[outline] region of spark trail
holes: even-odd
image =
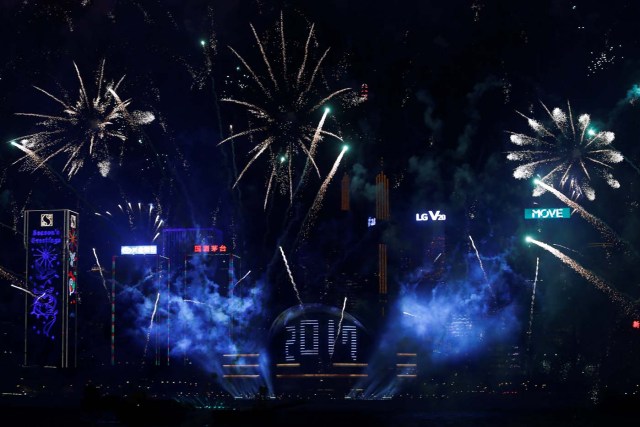
[[[10,285],[10,286],[17,289],[22,291],[34,297],[40,298],[39,297],[27,289],[17,286],[13,284]]]
[[[593,226],[611,243],[615,243],[618,246],[623,244],[622,239],[604,222],[588,212],[580,205],[572,200],[556,189],[539,179],[535,179],[534,183],[555,195],[560,200],[569,206],[583,218]]]
[[[11,282],[20,283],[20,284],[24,281],[19,278],[19,277],[12,273],[6,270],[2,267],[0,265],[0,275]],[[13,283],[12,286],[14,286]]]
[[[488,288],[493,296],[495,296],[495,294],[491,285],[488,278],[482,262],[479,253],[471,236],[470,234],[469,237],[473,248],[475,252],[477,258],[479,262],[480,267],[483,273],[484,278]]]
[[[536,268],[534,280],[531,300],[529,326],[527,334],[528,336],[527,353],[529,352],[531,340],[532,332],[532,326],[534,310],[535,296],[537,282],[538,278],[539,264],[539,257],[536,257]]]
[[[153,326],[155,315],[157,311],[158,304],[160,296],[160,292],[158,292],[151,317],[150,324],[148,329],[147,338],[144,350],[143,357],[143,362],[146,358],[146,357],[148,346],[150,339],[151,333]]]
[[[249,270],[245,275],[234,284],[234,288],[236,286],[246,278],[251,272],[251,270]]]
[[[311,162],[315,169],[317,173],[319,178],[321,177],[319,170],[314,160],[317,149],[317,146],[320,139],[320,135],[322,131],[326,118],[330,110],[329,108],[325,108],[312,139],[310,146],[307,152],[307,163],[303,172],[301,183],[305,180],[308,169],[309,162]]]
[[[105,279],[103,273],[103,271],[98,258],[95,248],[92,248],[93,252],[100,274],[102,281],[103,286],[105,290],[107,293],[107,297],[111,302],[111,298],[109,292],[107,288]]]
[[[22,291],[30,295],[35,298],[36,298],[34,302],[35,303],[37,303],[38,300],[44,296],[48,294],[45,292],[39,295],[37,295],[33,293],[27,289],[11,284],[10,286],[17,289]]]
[[[297,298],[301,307],[303,307],[304,306],[299,293],[291,271],[286,257],[284,252],[282,246],[279,246],[279,249],[282,255],[284,263],[286,267],[289,277]]]
[[[188,299],[183,299],[183,303],[184,302],[192,303],[198,305],[203,305],[213,309],[215,308],[212,305],[202,302],[194,300]]]
[[[345,153],[348,149],[348,145],[344,145],[332,168],[328,175],[326,177],[318,192],[310,209],[306,216],[301,229],[303,234],[306,235],[322,204],[328,186],[334,176]]]
[[[332,351],[330,355],[330,359],[332,358],[334,353],[337,342],[341,332],[341,328],[344,317],[344,314],[346,306],[347,301],[347,297],[345,297],[343,302],[343,306],[341,312],[341,316],[339,321],[338,328],[333,344]]]
[[[582,256],[582,253],[569,247],[558,244],[553,244],[553,246],[559,247],[575,253]]]
[[[611,301],[618,303],[624,310],[628,314],[637,314],[636,310],[633,304],[620,293],[612,288],[596,275],[583,267],[574,260],[560,251],[545,243],[534,239],[528,236],[525,241],[533,243],[551,253],[558,258],[565,264],[571,268],[581,276],[592,284],[598,289],[607,295]]]

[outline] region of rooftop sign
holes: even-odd
[[[157,245],[144,245],[142,246],[121,246],[121,255],[157,255]]]
[[[551,219],[562,218],[566,219],[570,218],[570,208],[555,208],[549,209],[541,208],[539,209],[525,209],[524,214],[524,219]]]

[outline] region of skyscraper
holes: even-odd
[[[376,177],[376,218],[378,221],[385,220],[389,220],[390,216],[389,209],[389,181],[385,174],[381,171]]]
[[[26,250],[26,278],[24,334],[24,364],[35,366],[75,367],[77,363],[77,306],[78,302],[77,283],[78,213],[65,209],[57,210],[27,210],[24,214],[24,242]]]
[[[385,174],[381,171],[376,177],[376,221],[379,224],[390,219],[389,208],[389,181]],[[378,244],[378,277],[379,287],[378,285],[379,300],[381,307],[381,315],[385,316],[386,312],[387,298],[388,291],[387,282],[387,245],[382,242]]]

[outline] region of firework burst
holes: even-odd
[[[623,161],[623,155],[611,146],[615,136],[611,131],[599,131],[592,128],[589,114],[581,114],[575,122],[569,102],[567,105],[568,113],[556,107],[551,111],[543,104],[541,104],[552,120],[552,125],[546,125],[519,112],[527,121],[534,134],[533,136],[511,132],[510,142],[524,149],[507,152],[507,160],[522,162],[513,172],[513,176],[518,179],[526,179],[538,174],[543,182],[550,184],[557,182],[560,188],[568,188],[574,200],[584,196],[590,200],[595,200],[595,191],[591,185],[592,177],[598,176],[604,179],[611,188],[620,188],[620,183],[611,175],[612,165]],[[534,197],[544,193],[544,188],[537,187],[533,192]]]
[[[96,86],[94,95],[88,91],[77,65],[73,63],[79,85],[78,97],[74,101],[68,96],[56,96],[38,86],[33,87],[63,107],[58,114],[28,113],[16,113],[17,115],[31,117],[39,120],[35,125],[40,129],[34,133],[17,138],[19,144],[13,144],[25,153],[23,166],[23,170],[34,171],[42,167],[59,154],[67,157],[63,169],[69,180],[89,161],[95,163],[103,177],[107,176],[111,168],[112,161],[117,155],[121,160],[124,153],[124,146],[128,133],[140,126],[152,122],[155,118],[151,112],[135,111],[130,113],[127,109],[132,99],[121,99],[118,92],[125,76],[116,81],[106,82],[104,75],[105,60],[98,67],[95,80]]]
[[[267,159],[269,172],[266,185],[265,208],[270,195],[279,190],[280,194],[288,196],[290,204],[299,189],[304,185],[310,173],[321,174],[315,160],[318,144],[327,137],[343,141],[339,134],[323,129],[329,110],[326,104],[330,101],[346,100],[352,88],[329,89],[326,77],[322,70],[323,63],[329,52],[329,47],[317,56],[312,49],[316,44],[313,24],[309,30],[306,40],[300,47],[298,54],[290,47],[296,45],[286,41],[284,21],[282,13],[274,33],[261,37],[250,23],[250,28],[257,43],[262,61],[261,69],[265,70],[264,76],[233,48],[228,47],[241,64],[238,68],[246,71],[246,78],[241,86],[243,98],[227,96],[220,100],[243,107],[251,119],[252,126],[248,129],[234,134],[220,141],[218,145],[243,137],[258,143],[248,151],[250,157],[243,170],[239,173],[233,186],[235,187],[254,162],[262,157]]]
[[[132,203],[125,200],[123,203],[117,204],[114,208],[100,212],[95,212],[95,215],[101,217],[107,221],[120,233],[135,241],[138,244],[148,244],[156,242],[161,233],[165,223],[162,217],[162,209],[160,205],[149,203]]]

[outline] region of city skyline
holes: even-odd
[[[640,340],[638,144],[639,40],[631,31],[639,7],[632,2],[546,1],[527,5],[504,1],[455,4],[411,2],[395,7],[379,2],[230,1],[158,1],[147,4],[105,0],[50,3],[3,1],[2,35],[5,45],[0,68],[0,242],[0,296],[4,337],[2,370],[32,367],[23,335],[31,315],[44,323],[37,336],[49,336],[48,320],[56,329],[72,299],[77,311],[78,374],[87,377],[118,366],[118,349],[141,363],[137,375],[156,384],[187,366],[191,384],[200,375],[213,387],[238,398],[332,389],[342,399],[394,399],[405,394],[434,396],[447,383],[445,395],[487,389],[493,394],[513,393],[524,397],[544,386],[596,407],[613,396],[640,396],[640,372],[636,365]],[[51,246],[32,247],[49,228],[25,227],[26,213],[64,210],[74,213],[73,255],[59,255],[77,270],[43,272]],[[157,245],[157,254],[127,255],[119,251],[123,245]],[[130,369],[111,378],[116,382],[133,375]],[[58,279],[61,295],[46,287]]]

